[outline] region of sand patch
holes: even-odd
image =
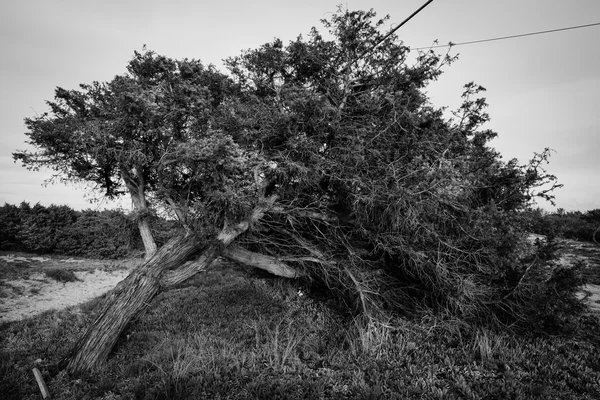
[[[0,312],[0,323],[24,319],[52,309],[60,309],[80,304],[104,294],[113,288],[126,277],[137,263],[135,260],[111,261],[80,259],[71,257],[63,259],[31,255],[22,253],[16,254],[5,254],[0,254]],[[46,272],[59,269],[72,271],[78,281],[63,283],[49,277]]]
[[[44,275],[39,273],[33,274],[27,279],[21,279],[4,282],[9,289],[3,292],[7,297],[0,298],[0,322],[14,321],[33,316],[42,312],[54,309],[59,309],[80,304],[106,293],[114,287],[130,273],[126,270],[107,271],[99,270],[92,271],[76,271],[75,274],[80,281],[61,283],[48,278]]]

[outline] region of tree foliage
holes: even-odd
[[[240,110],[253,109],[255,118],[238,118],[236,129],[255,141],[255,145],[278,166],[268,173],[269,190],[280,197],[281,211],[244,239],[254,250],[275,254],[308,271],[310,275],[354,299],[357,309],[374,314],[384,309],[410,313],[427,305],[471,321],[506,314],[497,310],[513,309],[514,294],[526,270],[521,258],[524,231],[520,223],[520,214],[535,196],[551,199],[550,191],[536,189],[548,184],[556,188],[555,178],[542,168],[550,152],[538,153],[528,165],[519,165],[515,159],[507,162],[488,144],[497,134],[481,127],[488,119],[485,100],[476,96],[486,89],[471,82],[464,87],[463,104],[450,121],[428,101],[424,88],[441,74],[441,68],[455,59],[430,52],[419,53],[415,64],[408,63],[409,48],[398,43],[396,36],[374,48],[382,34],[378,29],[386,19],[371,23],[376,13],[342,11],[323,23],[334,40],[327,40],[314,28],[306,41],[301,37],[285,46],[278,40],[228,60],[229,70],[247,95],[238,102]]]

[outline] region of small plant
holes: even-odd
[[[505,338],[501,335],[498,335],[486,329],[480,329],[476,333],[472,347],[476,359],[486,362],[501,354],[503,349],[507,347]]]
[[[378,360],[385,356],[388,350],[388,346],[391,342],[393,327],[389,324],[376,321],[372,319],[364,320],[356,318],[354,327],[347,334],[347,338],[351,354],[357,357],[363,353]],[[400,344],[404,344],[401,340]]]
[[[45,275],[50,278],[63,283],[70,282],[81,281],[75,274],[72,270],[61,269],[55,268],[57,269],[51,269],[44,271]]]
[[[254,330],[255,338],[255,351],[266,359],[269,365],[278,371],[286,370],[284,367],[293,365],[297,359],[297,347],[302,341],[304,337],[302,332],[290,322],[284,324],[283,320],[275,324],[273,328],[267,327],[268,323],[265,319],[260,318],[257,320],[252,320],[250,327]]]

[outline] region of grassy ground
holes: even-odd
[[[518,337],[486,330],[474,330],[453,321],[439,321],[432,317],[412,322],[391,321],[386,325],[357,321],[340,316],[318,301],[298,294],[298,288],[288,282],[251,276],[236,268],[216,268],[156,298],[147,312],[131,324],[120,340],[107,364],[93,374],[73,379],[52,367],[63,357],[94,316],[101,298],[80,307],[45,313],[35,318],[0,326],[0,392],[3,399],[36,399],[41,398],[31,370],[35,365],[42,371],[54,399],[351,399],[397,398],[402,399],[600,399],[600,324],[595,316],[582,317],[578,333],[567,337]]]

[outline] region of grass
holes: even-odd
[[[431,315],[421,321],[389,321],[383,323],[340,316],[321,303],[299,293],[292,282],[247,277],[238,269],[214,269],[157,297],[146,313],[133,322],[123,334],[107,363],[94,373],[74,379],[53,367],[67,352],[94,316],[102,299],[97,299],[80,307],[45,313],[35,318],[0,326],[0,392],[5,400],[41,398],[31,370],[35,365],[42,371],[54,399],[327,399],[485,399],[600,399],[599,321],[595,316],[580,318],[578,334],[568,337],[515,336],[504,332],[470,328],[453,321],[443,321]]]

